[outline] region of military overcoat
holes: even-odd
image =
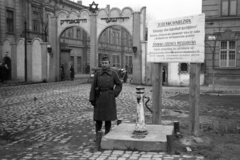
[[[117,119],[116,101],[115,99],[120,93],[122,89],[122,83],[119,78],[116,72],[110,69],[109,69],[105,71],[101,70],[95,73],[90,92],[90,97],[89,101],[95,102],[94,110],[94,114],[93,116],[94,120],[103,121],[113,121]]]

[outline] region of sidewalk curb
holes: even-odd
[[[224,94],[210,93],[200,93],[203,95],[208,95],[221,96],[240,96],[240,92],[239,94],[230,94],[226,93]]]

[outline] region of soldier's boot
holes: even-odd
[[[109,133],[111,128],[111,121],[105,121],[105,135]]]

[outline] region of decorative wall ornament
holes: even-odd
[[[96,13],[96,12],[98,9],[98,4],[96,4],[93,0],[92,4],[89,4],[90,8],[89,9],[92,13]]]

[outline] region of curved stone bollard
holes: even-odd
[[[140,86],[139,85],[136,89],[137,97],[137,111],[136,122],[135,129],[133,133],[133,138],[144,138],[148,133],[147,129],[146,128],[145,120],[144,107],[144,93],[145,88]]]

